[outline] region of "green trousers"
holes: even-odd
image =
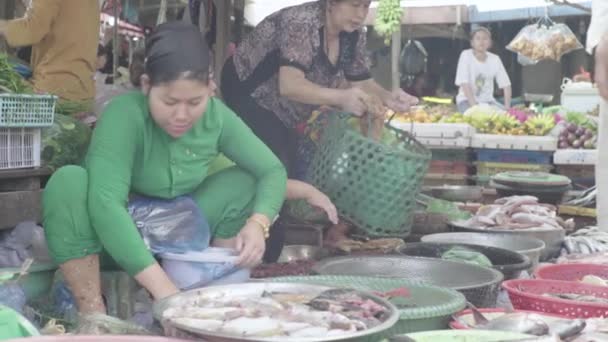
[[[96,232],[107,227],[95,227],[90,223],[87,201],[87,193],[95,189],[88,189],[88,177],[86,169],[78,166],[65,166],[56,171],[46,185],[43,196],[43,222],[50,253],[56,263],[61,264],[67,261],[95,254],[105,255],[104,248]],[[256,182],[253,176],[238,167],[230,167],[208,177],[191,195],[207,219],[213,237],[227,239],[236,236],[252,213],[256,190]],[[128,257],[130,264],[136,264],[135,269],[143,269],[154,262],[148,250],[140,250],[132,242],[117,235],[114,241]],[[109,256],[113,259],[124,260],[124,256]],[[136,229],[133,227],[125,227],[125,229]]]

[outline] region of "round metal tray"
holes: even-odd
[[[319,262],[312,268],[314,273],[325,275],[342,275],[399,278],[425,282],[436,286],[454,289],[464,294],[468,301],[479,307],[491,307],[495,305],[500,284],[504,278],[502,273],[496,270],[466,263],[430,258],[399,256],[368,256],[364,257],[341,257],[326,259]]]
[[[527,229],[513,230],[490,228],[485,229],[481,228],[475,228],[467,227],[456,222],[450,222],[449,224],[454,232],[470,232],[496,234],[507,234],[516,236],[520,236],[536,238],[543,241],[545,244],[545,248],[541,253],[540,260],[545,261],[556,257],[560,254],[561,247],[566,235],[565,229]]]
[[[157,302],[154,306],[154,317],[159,321],[163,322],[163,312],[172,307],[196,306],[197,302],[210,298],[237,296],[261,296],[263,292],[302,293],[319,293],[336,287],[296,283],[276,283],[255,282],[249,283],[210,287],[183,292]],[[399,311],[395,306],[386,300],[367,292],[358,292],[363,298],[370,299],[386,308],[389,313],[389,317],[382,324],[371,329],[347,334],[339,336],[291,339],[285,336],[277,337],[248,337],[238,336],[201,329],[194,326],[182,325],[168,321],[164,322],[174,328],[201,337],[210,342],[218,341],[227,342],[249,341],[270,342],[315,342],[338,341],[356,339],[377,334],[389,329],[399,320]]]

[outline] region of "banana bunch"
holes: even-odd
[[[459,113],[454,113],[454,114],[447,116],[442,117],[440,120],[441,123],[462,123],[466,122],[466,119],[463,114]]]
[[[527,132],[530,135],[540,136],[544,136],[550,132],[555,126],[555,119],[553,115],[549,114],[541,114],[528,118],[524,124]]]
[[[403,11],[400,5],[400,0],[380,0],[379,3],[376,14],[376,18],[374,26],[375,31],[384,39],[385,44],[389,45],[392,34],[398,30],[401,24],[401,19]]]
[[[511,135],[526,135],[526,130],[517,119],[510,115],[500,114],[494,113],[494,114],[479,112],[465,117],[465,121],[475,128],[479,133],[488,134]]]

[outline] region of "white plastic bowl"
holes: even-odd
[[[212,285],[221,285],[239,283],[248,281],[250,277],[250,269],[240,269],[234,265],[238,257],[234,250],[222,248],[208,248],[202,252],[191,252],[180,254],[167,253],[160,256],[162,267],[171,279],[179,288],[183,290]]]

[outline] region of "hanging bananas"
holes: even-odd
[[[400,4],[400,0],[380,0],[378,5],[374,27],[375,31],[384,39],[385,44],[390,45],[391,35],[400,28],[403,10]]]

